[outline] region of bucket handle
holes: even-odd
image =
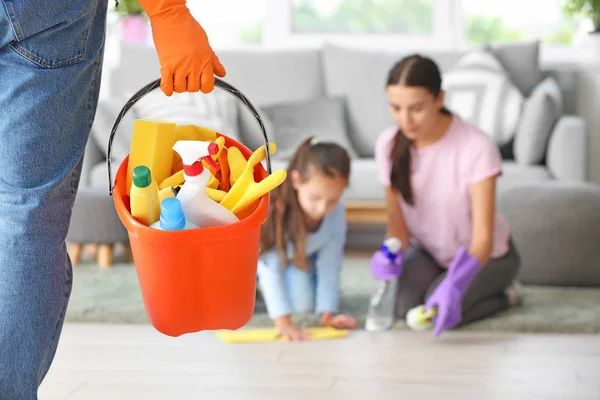
[[[148,93],[153,90],[160,87],[161,80],[157,79],[143,87],[128,100],[118,115],[114,123],[108,140],[107,157],[107,161],[109,184],[109,195],[112,196],[113,192],[111,162],[111,153],[113,140],[119,125],[125,115],[133,105]],[[229,93],[237,99],[252,113],[260,128],[266,147],[267,172],[271,175],[271,163],[270,144],[263,122],[256,109],[246,97],[237,89],[223,80],[215,77],[215,86]]]

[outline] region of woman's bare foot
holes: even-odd
[[[324,313],[321,319],[321,324],[325,326],[329,326],[338,329],[353,329],[357,327],[357,324],[355,319],[349,316],[342,314],[334,315],[331,313]]]
[[[278,337],[284,337],[290,341],[302,341],[308,339],[309,335],[309,332],[298,327],[292,323],[290,316],[286,316],[277,318],[273,321],[278,332]]]

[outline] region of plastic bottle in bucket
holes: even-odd
[[[222,206],[210,198],[206,193],[206,188],[210,178],[210,172],[204,168],[202,161],[205,161],[217,170],[220,168],[214,161],[211,156],[218,153],[218,145],[214,142],[181,140],[175,143],[173,149],[182,157],[185,181],[176,197],[181,201],[183,212],[189,221],[194,224],[200,227],[208,227],[225,225],[234,223],[239,221],[238,217]]]
[[[158,190],[158,186],[152,178],[151,172],[149,168],[145,166],[138,166],[132,170],[132,184],[130,196],[131,208],[131,213],[134,218],[144,225],[148,226],[154,223],[159,219],[160,209]]]
[[[193,229],[198,228],[198,226],[186,220],[179,199],[172,197],[162,201],[161,208],[160,220],[151,225],[150,227],[156,229],[168,231],[176,230]]]

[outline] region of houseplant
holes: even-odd
[[[146,43],[149,37],[150,32],[150,28],[147,16],[137,0],[119,0],[115,9],[119,17],[121,36],[122,40],[135,43]]]
[[[567,16],[574,19],[578,17],[591,20],[594,29],[589,34],[590,43],[597,56],[600,56],[600,0],[562,0],[562,8]]]

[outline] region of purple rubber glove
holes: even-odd
[[[376,279],[389,281],[397,278],[400,276],[403,257],[401,246],[398,240],[393,246],[397,248],[392,249],[388,248],[387,243],[384,243],[381,248],[374,253],[371,259],[371,270],[372,274]]]
[[[449,268],[446,276],[434,291],[426,303],[426,310],[430,310],[437,306],[437,316],[434,318],[435,326],[433,334],[437,337],[444,329],[451,329],[458,325],[462,318],[462,300],[468,288],[480,269],[480,262],[475,258],[470,255],[464,247],[459,249],[452,263]]]

